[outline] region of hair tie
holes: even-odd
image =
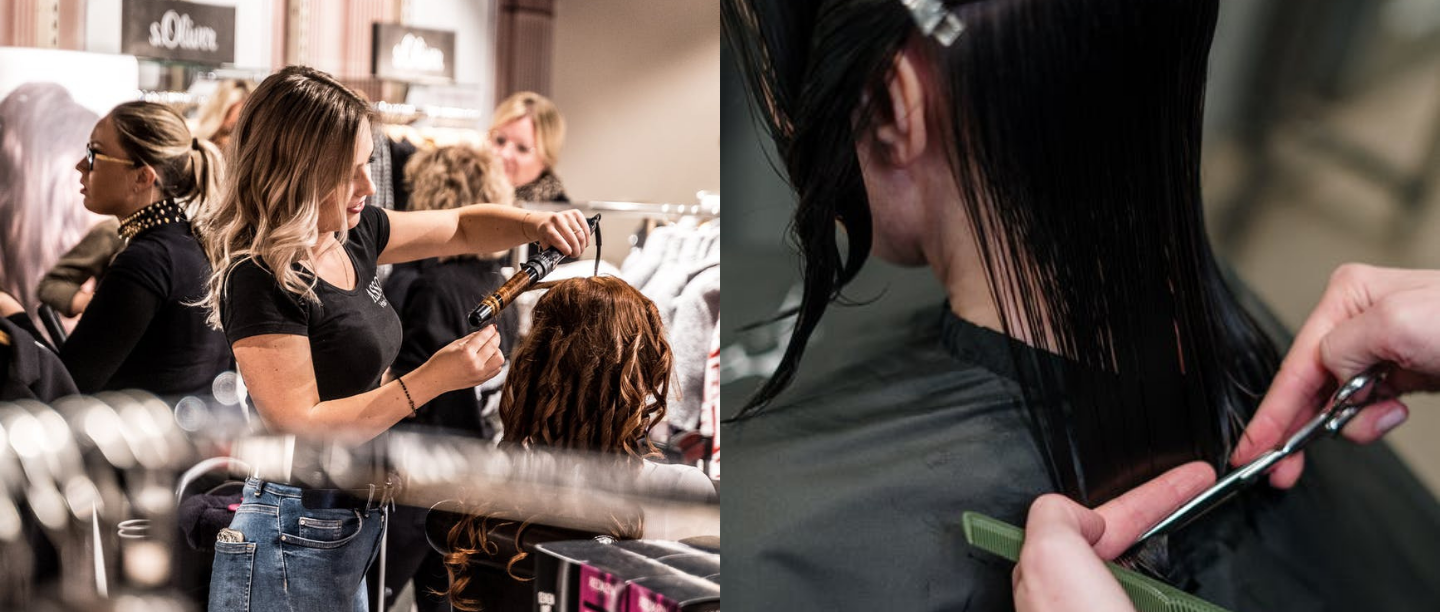
[[[198,138],[193,138],[192,136],[192,141],[191,148],[197,150],[201,150],[201,148],[199,144],[198,143]]]

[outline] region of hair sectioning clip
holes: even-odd
[[[931,37],[944,46],[949,47],[963,32],[965,27],[962,21],[953,13],[946,8],[942,0],[901,0],[901,2],[910,12],[920,30],[927,36]]]

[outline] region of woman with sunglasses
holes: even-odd
[[[206,326],[206,312],[193,304],[203,298],[210,269],[202,249],[191,228],[186,211],[196,211],[218,199],[223,169],[221,156],[213,144],[193,138],[181,115],[168,107],[156,103],[134,102],[119,105],[94,126],[84,158],[77,164],[85,207],[95,213],[116,217],[124,247],[114,259],[74,331],[61,348],[60,355],[82,394],[111,389],[139,388],[165,397],[207,390],[216,375],[229,368],[231,359],[223,334]]]

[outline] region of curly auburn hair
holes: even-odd
[[[647,433],[664,418],[673,358],[659,313],[654,303],[625,281],[612,277],[586,277],[536,285],[537,289],[550,288],[534,307],[532,330],[513,356],[500,405],[506,443],[528,447],[541,446],[622,454],[637,458],[656,454]]]
[[[449,209],[480,202],[513,205],[515,191],[506,178],[498,158],[490,150],[466,145],[454,145],[419,151],[413,155],[404,168],[405,185],[411,191],[410,206],[411,210],[432,210]]]
[[[649,440],[649,431],[664,419],[673,359],[657,307],[634,287],[615,277],[585,277],[535,285],[533,289],[550,290],[535,304],[531,333],[514,352],[499,408],[504,427],[503,445],[533,450],[552,448],[603,453],[631,464],[658,453]],[[490,536],[497,529],[516,526],[523,531],[534,521],[519,522],[492,515],[497,508],[480,507],[450,529],[444,561],[451,580],[447,594],[456,610],[478,610],[478,602],[461,596],[469,580],[467,568],[473,555],[496,556],[499,550]],[[622,539],[639,538],[643,529],[640,515],[614,516],[588,521],[594,529]],[[506,563],[511,577],[521,580],[514,572],[515,565],[529,555],[523,548]]]

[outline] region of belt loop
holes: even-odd
[[[264,489],[265,481],[257,478],[256,480],[255,497],[260,497]]]
[[[372,509],[372,505],[375,500],[375,492],[376,488],[374,484],[370,482],[369,487],[365,509],[367,513]]]

